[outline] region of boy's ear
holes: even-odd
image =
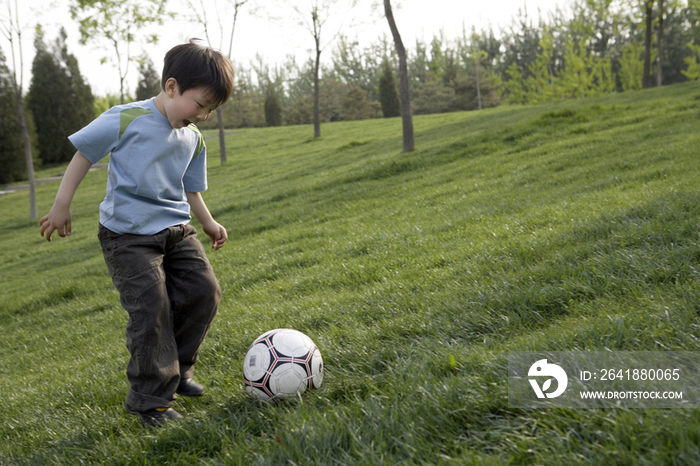
[[[177,81],[175,78],[171,77],[166,81],[165,86],[165,91],[168,96],[172,98],[177,92],[178,87],[177,85]]]

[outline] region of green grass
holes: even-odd
[[[209,254],[224,293],[219,315],[203,347],[196,377],[210,389],[204,399],[176,401],[186,421],[149,434],[121,405],[126,391],[124,329],[127,317],[109,280],[97,239],[98,206],[105,192],[106,169],[88,173],[73,203],[73,236],[47,243],[28,217],[28,195],[25,190],[0,197],[0,420],[0,465],[140,464],[316,464],[651,465],[700,463],[700,416],[696,410],[668,409],[515,410],[507,408],[507,351],[582,350],[700,350],[699,221],[700,86],[696,83],[593,99],[537,106],[415,117],[417,151],[401,153],[400,119],[326,124],[318,141],[307,126],[247,130],[227,138],[229,163],[220,166],[215,139],[210,143],[208,207],[230,233],[226,248]],[[275,327],[294,327],[310,335],[321,349],[326,366],[324,386],[299,400],[273,407],[251,401],[242,386],[241,365],[246,348],[258,334]],[[49,210],[59,183],[37,186],[40,215]]]

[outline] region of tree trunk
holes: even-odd
[[[22,73],[23,65],[22,42],[22,28],[20,27],[19,16],[17,9],[17,2],[15,2],[15,9],[14,13],[16,17],[13,22],[13,14],[10,2],[7,3],[9,24],[4,24],[4,19],[2,22],[3,32],[8,40],[10,45],[12,60],[12,66],[11,81],[15,97],[21,131],[24,143],[30,194],[30,220],[37,220],[36,187],[32,153],[28,130],[25,117],[22,95]],[[16,33],[19,53],[19,67],[16,66],[15,57],[14,36]],[[18,69],[19,71],[19,80],[18,77]],[[17,24],[13,24],[15,20]]]
[[[219,136],[220,161],[223,165],[227,160],[225,142],[225,134],[223,116],[224,118],[223,111],[223,105],[218,107],[216,111],[217,113],[218,124]]]
[[[314,113],[313,117],[314,131],[314,137],[317,138],[321,136],[320,125],[320,85],[319,80],[320,58],[321,53],[319,40],[317,38],[316,45],[316,56],[314,72]]]
[[[477,89],[478,105],[478,109],[481,110],[482,108],[482,103],[480,89],[479,65],[478,60],[478,58],[476,61],[476,83]]]
[[[221,164],[224,164],[227,160],[225,141],[225,132],[223,120],[223,104],[217,108],[217,112],[219,136],[220,160]],[[227,58],[230,60],[232,55],[232,44],[237,21],[237,17],[240,9],[248,0],[245,0],[234,3],[234,13],[230,38],[228,54]],[[206,29],[206,24],[204,24],[204,25]]]
[[[37,216],[36,195],[35,180],[32,154],[27,125],[25,118],[21,93],[16,83],[13,82],[14,86],[14,90],[20,123],[20,128],[23,137],[25,148],[25,155],[29,182],[30,196],[30,220],[36,220]]]
[[[647,0],[645,4],[646,27],[645,34],[645,40],[644,63],[643,71],[642,88],[650,88],[652,84],[651,77],[651,50],[652,30],[653,8],[653,0]]]
[[[664,10],[664,0],[659,0],[659,28],[657,44],[657,86],[662,86],[663,76],[663,42],[664,36],[663,32]]]
[[[384,0],[385,14],[391,30],[399,60],[399,87],[401,102],[401,106],[403,133],[403,148],[404,152],[409,152],[413,150],[415,146],[411,104],[410,99],[406,52],[394,19],[390,0]]]

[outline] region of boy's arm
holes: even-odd
[[[192,212],[202,225],[204,231],[212,240],[212,246],[216,251],[223,246],[227,240],[227,233],[225,228],[214,220],[205,203],[200,193],[196,192],[186,192],[187,200],[190,206]]]
[[[51,242],[51,235],[55,230],[60,237],[63,237],[71,234],[71,218],[70,205],[78,186],[92,165],[79,150],[73,157],[64,175],[58,191],[53,205],[49,213],[40,220],[41,230],[40,229],[41,236],[46,236],[47,240]]]

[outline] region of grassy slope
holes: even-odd
[[[126,319],[106,272],[96,237],[97,209],[104,192],[106,169],[88,174],[73,204],[74,236],[48,244],[39,237],[37,224],[25,220],[28,202],[26,191],[0,197],[0,295],[0,464],[287,464],[691,464],[700,462],[700,416],[693,410],[508,410],[505,357],[510,350],[699,350],[698,218],[700,214],[697,149],[700,145],[700,85],[691,84],[609,97],[531,107],[416,117],[417,151],[401,154],[400,119],[325,124],[322,139],[313,141],[308,126],[251,130],[229,137],[230,163],[220,167],[215,147],[210,152],[210,191],[204,196],[215,217],[229,229],[230,243],[209,255],[225,293],[220,313],[202,351],[198,378],[211,388],[204,400],[177,402],[188,421],[148,436],[120,405],[126,390],[123,330]],[[322,350],[327,370],[322,390],[276,408],[255,404],[246,396],[239,373],[243,355],[254,336],[274,327],[295,327],[310,335]],[[38,186],[39,212],[49,210],[58,183]]]

